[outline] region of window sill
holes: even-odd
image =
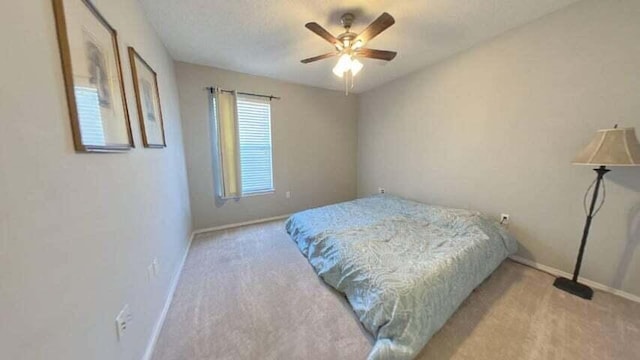
[[[273,190],[267,190],[258,192],[254,192],[245,194],[243,194],[239,197],[241,198],[251,197],[265,195],[270,195],[275,194],[275,189],[271,189]]]

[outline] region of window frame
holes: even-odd
[[[263,104],[268,105],[269,141],[269,160],[270,178],[271,188],[256,191],[246,192],[243,185],[243,173],[240,169],[240,181],[241,185],[240,190],[240,198],[246,198],[250,197],[275,194],[276,190],[273,162],[273,126],[271,106],[271,100]],[[237,115],[237,129],[238,145],[239,167],[242,168],[242,152],[241,148],[240,125],[241,120],[239,115]],[[238,111],[240,97],[243,101],[247,101],[255,97],[254,96],[245,94],[237,94],[236,103],[236,113],[239,114],[239,109]]]

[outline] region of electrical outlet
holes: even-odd
[[[160,271],[160,267],[159,260],[156,258],[154,258],[152,262],[153,274],[153,275],[157,277],[159,275]]]
[[[290,191],[288,191],[285,193],[285,197],[288,199],[290,199],[291,195]]]
[[[379,187],[378,189],[378,193],[383,194],[385,194],[386,191],[384,187]]]
[[[500,223],[502,225],[508,225],[510,220],[510,215],[508,214],[503,214],[505,213],[501,214],[501,218]]]
[[[119,342],[123,338],[133,319],[133,316],[131,312],[128,304],[123,307],[123,308],[120,312],[116,317],[116,328]]]

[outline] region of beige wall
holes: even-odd
[[[170,282],[186,249],[191,223],[178,100],[172,61],[144,17],[137,0],[94,0],[95,5],[118,31],[126,92],[136,149],[122,154],[78,154],[74,153],[51,1],[3,1],[0,5],[0,41],[3,49],[0,72],[0,359],[105,359],[141,359],[167,296]],[[161,98],[165,119],[168,148],[162,150],[142,148],[129,63],[126,50],[130,44],[158,71]],[[116,338],[115,317],[124,304],[129,304],[134,316],[125,338],[119,343]],[[147,281],[147,267],[155,256],[160,260],[160,275],[151,282]]]
[[[520,255],[552,267],[572,272],[584,222],[582,196],[596,174],[587,167],[571,166],[570,161],[598,129],[619,125],[640,128],[640,1],[583,1],[438,64],[361,95],[358,131],[358,191],[360,196],[375,192],[378,186],[384,186],[389,192],[435,204],[476,209],[498,216],[502,212],[511,214],[511,228],[521,243]],[[640,296],[640,169],[617,168],[608,176],[606,204],[594,222],[582,274],[593,280]]]
[[[178,84],[186,147],[186,155],[194,228],[199,229],[287,214],[304,209],[352,199],[356,196],[356,130],[357,102],[355,96],[345,97],[343,93],[281,82],[275,80],[207,67],[183,63],[176,63],[176,73]],[[229,201],[220,206],[214,200],[211,148],[209,126],[207,85],[247,92],[276,95],[283,99],[272,101],[272,139],[275,194],[255,196]],[[291,198],[286,200],[285,191],[291,191]]]

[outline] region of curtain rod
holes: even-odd
[[[238,94],[251,96],[267,98],[270,100],[277,99],[275,100],[280,100],[281,98],[276,96],[270,95],[266,95],[250,93],[242,92],[235,92]],[[223,92],[233,93],[235,91],[231,90],[227,90],[219,88],[213,87],[207,87],[206,89],[211,93],[213,93],[216,89]]]

